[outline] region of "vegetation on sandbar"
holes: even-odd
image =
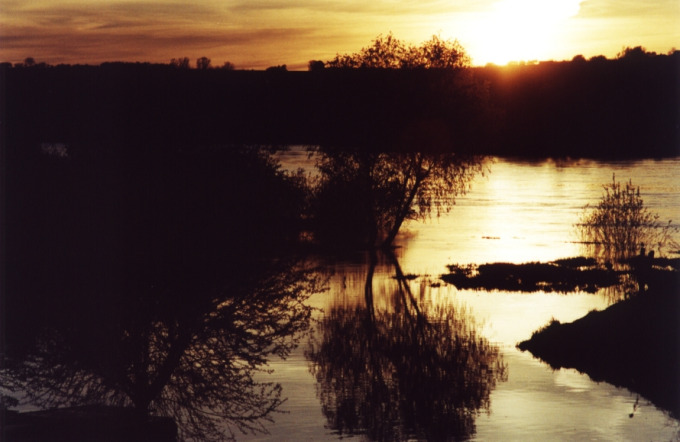
[[[455,285],[458,289],[500,290],[529,292],[541,291],[552,292],[567,292],[582,291],[594,293],[601,288],[613,286],[620,282],[620,273],[613,270],[598,267],[596,260],[583,257],[576,257],[545,263],[535,262],[519,264],[507,263],[490,263],[479,265],[473,265],[461,266],[453,264],[447,266],[450,272],[442,276],[443,281]]]

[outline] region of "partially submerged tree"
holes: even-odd
[[[459,43],[434,36],[419,46],[404,43],[391,34],[378,36],[371,45],[354,54],[339,55],[325,64],[329,68],[360,68],[359,78],[348,69],[343,73],[348,79],[361,78],[372,85],[367,99],[359,105],[350,118],[359,118],[355,133],[341,135],[328,146],[322,146],[319,165],[321,176],[315,191],[317,231],[319,239],[347,245],[358,244],[370,247],[391,247],[404,221],[423,218],[450,210],[456,198],[467,190],[472,178],[482,171],[482,158],[473,154],[474,146],[484,143],[484,134],[489,133],[487,95],[484,86],[474,81],[466,69],[470,64],[470,59]],[[373,108],[381,112],[377,119]]]
[[[594,207],[587,205],[584,209],[581,221],[577,226],[578,231],[584,243],[592,246],[592,252],[595,256],[611,262],[628,258],[641,254],[645,255],[647,251],[651,252],[653,257],[653,251],[663,254],[668,247],[678,247],[677,243],[673,239],[672,234],[677,231],[670,220],[666,223],[661,222],[658,214],[650,212],[644,204],[639,187],[635,187],[630,180],[624,184],[617,182],[614,174],[611,183],[603,186],[604,193],[598,205]]]
[[[316,220],[322,240],[341,241],[347,244],[362,244],[369,247],[391,247],[403,223],[408,220],[425,219],[433,214],[437,216],[450,210],[455,203],[455,198],[467,191],[473,177],[483,171],[482,161],[480,157],[422,151],[399,152],[333,151],[327,150],[322,153],[319,164],[321,175],[316,191]]]

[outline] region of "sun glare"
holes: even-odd
[[[559,36],[568,19],[576,15],[580,8],[581,0],[560,0],[547,2],[543,0],[502,0],[493,5],[491,9],[480,17],[476,32],[476,36],[470,44],[470,52],[476,64],[484,64],[488,63],[503,64],[513,61],[543,60],[548,59],[560,43]]]

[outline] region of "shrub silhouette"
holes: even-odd
[[[581,222],[576,226],[583,242],[588,245],[592,246],[592,252],[596,257],[611,261],[618,261],[635,256],[639,252],[644,255],[649,249],[650,253],[655,249],[661,254],[666,248],[677,246],[671,235],[678,229],[673,227],[670,220],[665,224],[661,222],[658,214],[650,212],[645,206],[638,187],[634,187],[631,180],[624,184],[617,182],[614,174],[612,178],[612,183],[604,185],[604,193],[598,206],[591,208],[588,204],[584,209]]]

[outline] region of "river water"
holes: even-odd
[[[526,162],[498,158],[488,161],[487,173],[475,179],[469,192],[458,198],[452,211],[437,218],[406,224],[397,240],[396,258],[403,273],[410,276],[409,287],[422,311],[439,305],[449,308],[481,338],[498,349],[506,372],[489,387],[488,403],[478,408],[463,437],[473,440],[643,440],[664,441],[677,439],[680,434],[680,423],[634,392],[602,382],[598,383],[573,369],[554,370],[528,353],[515,349],[517,344],[553,318],[568,323],[594,310],[607,308],[611,298],[603,294],[514,293],[459,290],[438,280],[448,264],[545,261],[581,255],[582,251],[573,231],[585,204],[597,204],[602,194],[602,185],[610,182],[614,173],[618,182],[631,179],[641,190],[646,206],[663,220],[680,220],[680,159],[608,162],[589,161],[565,162],[554,161]],[[284,414],[275,414],[266,435],[242,435],[241,440],[297,440],[370,439],[358,431],[340,431],[331,417],[334,408],[322,400],[324,389],[311,370],[309,335],[305,336],[288,360],[273,360],[268,367],[274,371],[259,380],[281,383],[287,401],[283,406]],[[322,323],[331,313],[364,306],[368,257],[358,254],[321,262],[329,275],[329,290],[311,297],[309,302],[317,308],[316,319]],[[379,259],[372,280],[375,311],[392,311],[399,308],[395,295],[395,263]],[[301,148],[279,154],[286,168],[303,167],[313,174],[313,162]],[[324,332],[317,328],[314,339]]]

